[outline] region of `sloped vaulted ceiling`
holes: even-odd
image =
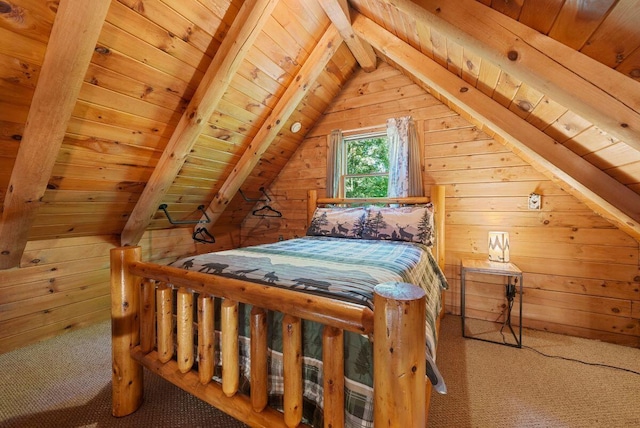
[[[423,1],[393,0],[113,0],[79,1],[0,0],[0,140],[0,196],[3,206],[0,234],[0,268],[16,267],[28,240],[73,236],[119,234],[123,244],[135,244],[145,230],[170,226],[158,206],[165,203],[178,219],[199,219],[198,205],[204,205],[217,226],[238,225],[252,204],[237,196],[239,188],[255,192],[273,180],[309,130],[357,67],[372,71],[381,59],[399,68],[420,85],[508,147],[589,206],[635,238],[640,240],[640,1],[498,0]],[[293,121],[303,124],[300,134],[289,131]]]

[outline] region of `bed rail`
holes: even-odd
[[[142,403],[143,366],[236,418],[252,426],[302,426],[302,372],[301,319],[316,321],[325,325],[323,334],[324,412],[325,426],[344,426],[344,403],[343,330],[374,335],[374,423],[378,426],[425,426],[425,292],[418,287],[403,283],[378,284],[374,293],[375,315],[369,308],[350,303],[218,276],[141,262],[140,247],[122,247],[111,250],[111,273],[113,354],[113,416],[125,416],[135,411]],[[267,374],[266,309],[285,313],[282,324],[284,347],[284,413],[267,407]],[[249,397],[238,392],[238,302],[254,305],[251,315],[251,393]],[[223,299],[220,314],[221,324],[222,384],[212,381],[214,363],[213,296]],[[194,330],[193,307],[195,293],[197,309],[198,370],[194,370]],[[175,306],[173,300],[173,288],[178,288]]]

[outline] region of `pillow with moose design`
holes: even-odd
[[[421,243],[430,246],[434,245],[435,237],[434,211],[432,203],[424,206],[398,207],[368,207],[367,212],[367,217],[361,235],[363,239],[382,240],[391,240]]]
[[[366,211],[363,207],[349,208],[324,208],[318,207],[315,211],[307,232],[307,236],[322,236],[352,238],[361,238],[361,233],[366,217]]]

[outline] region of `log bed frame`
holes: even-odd
[[[367,307],[313,295],[141,261],[141,247],[131,246],[111,249],[112,375],[112,414],[120,418],[137,411],[143,400],[143,367],[250,426],[302,426],[302,399],[301,318],[323,324],[324,426],[339,427],[344,426],[343,330],[372,335],[374,367],[385,367],[374,371],[374,425],[379,426],[425,426],[432,387],[426,377],[425,350],[425,292],[414,285],[402,283],[380,284],[374,290],[375,313]],[[283,413],[267,407],[267,345],[266,310],[283,312],[284,404]],[[239,393],[238,334],[238,302],[251,303],[251,396]],[[436,238],[435,254],[440,266],[444,269],[444,186],[431,186],[431,198],[435,206]],[[221,384],[213,381],[214,317],[213,295],[221,299],[221,353],[223,364]],[[355,200],[317,198],[315,191],[310,191],[308,203],[309,222],[317,204],[351,203]],[[429,198],[384,198],[385,203],[415,204],[428,202]],[[198,370],[194,369],[194,327],[197,333]],[[197,293],[197,320],[193,319],[194,293]],[[177,288],[177,305],[173,301],[172,286]],[[176,341],[176,358],[174,358],[174,334]],[[381,202],[377,199],[356,202]]]

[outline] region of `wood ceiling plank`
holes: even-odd
[[[28,239],[28,235],[43,196],[69,121],[111,0],[98,0],[90,2],[74,2],[62,0],[59,5],[42,67],[39,81],[27,119],[25,130],[12,173],[7,194],[5,198],[0,227],[0,270],[18,266]]]
[[[633,52],[625,57],[625,58],[616,68],[617,71],[625,75],[630,78],[640,82],[640,47]]]
[[[101,46],[107,49],[114,49],[124,54],[133,59],[172,76],[176,79],[179,79],[186,83],[190,82],[194,80],[197,82],[202,80],[204,72],[159,49],[154,49],[146,42],[122,30],[109,22],[105,22],[101,32],[99,41]]]
[[[605,132],[594,126],[592,126],[575,136],[565,143],[565,146],[571,149],[575,153],[583,157],[589,153],[603,149],[619,142],[620,141],[606,134]]]
[[[581,50],[581,52],[598,61],[611,67],[615,67],[636,50],[640,45],[640,31],[638,31],[638,23],[640,20],[640,0],[627,0],[618,2],[591,36],[585,45]]]
[[[43,198],[43,202],[59,203],[74,202],[132,202],[136,199],[129,193],[114,191],[77,191],[55,190],[47,191]],[[28,244],[28,248],[31,244],[31,243]]]
[[[112,5],[106,20],[113,25],[156,48],[189,65],[194,68],[198,69],[204,73],[206,70],[211,58],[205,55],[203,51],[181,39],[174,33],[163,28],[121,3],[116,1]]]
[[[597,213],[603,216],[630,235],[640,240],[640,214],[637,209],[640,204],[640,196],[599,169],[589,163],[532,126],[528,126],[513,113],[503,108],[474,88],[469,88],[466,83],[424,56],[418,51],[405,44],[362,15],[357,15],[353,21],[354,30],[368,41],[374,48],[383,52],[403,67],[405,71],[445,96],[455,107],[455,111],[462,111],[472,116],[474,123],[484,126],[494,132],[497,140],[512,150],[550,179],[558,184]]]
[[[79,179],[68,177],[64,177],[52,176],[47,185],[48,191],[62,190],[75,191],[95,191],[93,192],[109,191],[124,192],[136,195],[136,200],[143,190],[145,182],[121,181],[90,180],[86,179]]]
[[[170,123],[160,121],[146,118],[107,107],[94,104],[78,99],[72,113],[74,118],[82,120],[97,122],[102,123],[106,125],[115,126],[146,134],[168,137],[168,133],[175,127],[175,120]]]
[[[40,72],[40,66],[1,54],[0,55],[0,75],[3,80],[9,81],[15,84],[34,89]]]
[[[505,15],[515,20],[518,20],[520,15],[524,0],[491,0],[491,7],[496,10]]]
[[[284,85],[284,83],[290,80],[290,74],[279,64],[273,59],[259,49],[252,49],[246,56],[247,61],[252,64],[266,75],[275,81]]]
[[[161,151],[123,144],[116,142],[89,138],[81,136],[67,134],[57,157],[57,162],[69,164],[88,165],[98,166],[102,161],[107,167],[118,166],[137,166],[154,167],[161,154]]]
[[[315,27],[307,28],[301,21],[288,7],[285,3],[280,1],[274,12],[274,18],[287,32],[299,44],[304,47],[307,52],[310,51],[317,42],[317,28]]]
[[[268,34],[264,33],[256,40],[254,48],[262,53],[265,57],[270,58],[288,77],[295,75],[300,66],[297,60],[297,54],[294,58],[286,46],[279,46]]]
[[[447,51],[447,38],[442,32],[438,31],[432,27],[430,30],[430,39],[432,47],[433,53],[433,59],[442,66],[446,68],[448,66],[447,61],[448,56]]]
[[[458,44],[449,39],[447,42],[447,66],[448,70],[460,78],[462,76],[463,64],[463,55],[464,49]]]
[[[600,24],[616,0],[605,0],[589,2],[582,0],[566,0],[561,9],[548,35],[558,41],[577,50],[583,47],[585,43]]]
[[[541,130],[545,130],[560,117],[567,112],[567,109],[554,101],[545,96],[541,100],[526,120],[531,124]]]
[[[480,69],[478,75],[477,89],[486,95],[492,97],[501,76],[502,72],[499,68],[490,62],[483,60],[480,65]]]
[[[150,133],[142,133],[136,130],[127,129],[109,124],[100,123],[72,117],[68,124],[67,133],[83,136],[87,138],[92,138],[99,134],[103,140],[112,141],[117,141],[123,144],[161,150],[166,146],[168,139],[161,136]]]
[[[85,78],[85,82],[117,93],[138,100],[143,100],[149,103],[169,109],[173,111],[181,111],[186,108],[187,102],[182,98],[171,91],[163,90],[155,90],[151,85],[127,76],[121,74],[96,64],[92,62]]]
[[[494,90],[492,98],[499,103],[505,107],[510,106],[514,98],[522,83],[522,82],[515,78],[511,75],[502,71],[499,78],[496,86]]]
[[[370,72],[376,69],[377,58],[371,46],[359,37],[355,35],[351,26],[351,21],[349,7],[346,0],[320,0],[319,2],[327,15],[339,32],[348,47],[360,65],[365,71]]]
[[[556,141],[562,144],[592,126],[593,125],[571,111],[567,111],[547,127],[544,132]]]
[[[617,167],[623,167],[632,164],[640,164],[640,152],[633,150],[626,144],[618,142],[584,156],[584,158],[600,168],[604,170]]]
[[[448,37],[452,37],[466,48],[471,49],[518,79],[526,82],[537,90],[550,96],[556,101],[614,136],[640,150],[640,99],[634,95],[640,90],[640,83],[630,79],[621,79],[616,71],[548,37],[542,36],[536,31],[472,0],[461,0],[444,4],[434,0],[380,0],[398,7],[409,17],[424,20]]]
[[[159,0],[181,15],[186,19],[202,28],[206,33],[212,36],[219,41],[222,41],[229,30],[230,24],[224,21],[224,16],[228,12],[225,10],[219,10],[217,14],[196,0]]]
[[[108,70],[117,75],[130,77],[135,75],[135,79],[145,84],[147,88],[146,91],[166,92],[181,98],[183,101],[191,98],[196,88],[194,85],[165,72],[152,67],[129,56],[112,47],[107,47],[99,43],[92,59],[92,63]]]
[[[56,5],[38,0],[22,0],[18,2],[10,2],[4,1],[2,5],[3,9],[0,15],[0,27],[4,27],[29,38],[46,44],[49,38],[56,13]],[[24,48],[24,46],[20,45],[17,47]],[[3,42],[7,41],[2,38]]]
[[[526,0],[523,4],[519,19],[520,22],[544,34],[548,34],[561,8],[565,2],[565,0]]]
[[[543,94],[523,82],[515,95],[512,103],[510,104],[509,109],[522,118],[527,118],[543,98]]]
[[[248,51],[261,33],[261,29],[271,14],[277,2],[273,0],[259,0],[252,4],[244,3],[192,99],[187,110],[183,115],[134,210],[121,233],[121,245],[134,245],[138,243],[162,200],[185,161],[190,151],[218,105],[230,83],[230,78],[238,69]]]
[[[201,51],[212,57],[219,46],[219,42],[213,38],[211,34],[206,33],[201,27],[188,20],[162,2],[156,1],[142,3],[138,0],[117,0],[156,24],[192,45],[196,47]]]
[[[160,123],[175,124],[177,114],[175,110],[169,108],[165,105],[160,105],[152,103],[138,97],[133,97],[109,90],[100,86],[90,83],[84,82],[79,95],[79,99],[92,104],[106,107],[121,112],[126,113],[159,122]]]
[[[0,27],[0,40],[3,40],[0,44],[0,53],[38,66],[42,64],[42,60],[46,49],[46,44],[43,42],[34,40],[10,30]]]
[[[299,71],[270,115],[236,165],[230,175],[225,181],[214,199],[206,210],[213,224],[218,219],[252,171],[254,166],[258,164],[262,155],[269,146],[310,89],[341,44],[342,40],[336,28],[331,25]]]

